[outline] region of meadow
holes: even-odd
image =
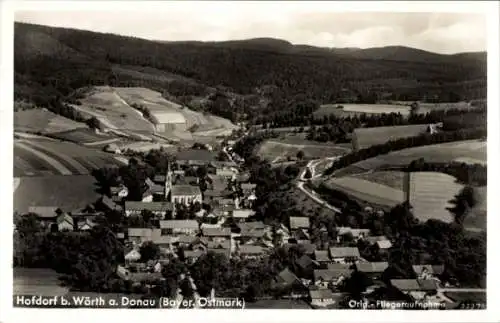
[[[62,142],[50,140],[14,140],[14,176],[18,177],[25,176],[56,175],[81,175],[90,174],[93,169],[100,168],[109,165],[122,165],[112,155],[95,149],[88,148],[68,142]]]
[[[300,150],[304,153],[304,158],[324,158],[347,153],[351,150],[347,148],[329,143],[321,143],[294,138],[289,141],[286,139],[276,139],[264,141],[257,149],[257,153],[260,157],[270,161],[276,160],[280,158],[295,157]]]
[[[389,113],[400,113],[403,115],[409,115],[410,110],[408,106],[401,105],[383,104],[324,104],[312,114],[318,118],[332,114],[336,115],[338,117],[344,117],[358,115],[364,113],[368,115],[376,114]]]
[[[75,129],[83,129],[87,127],[85,124],[78,122],[72,120],[53,113],[45,109],[35,109],[16,111],[13,113],[14,117],[14,131],[21,131],[36,133],[38,132],[43,133],[51,133],[74,130]]]

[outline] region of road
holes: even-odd
[[[318,159],[316,160],[312,160],[308,162],[308,163],[300,175],[299,180],[297,183],[297,187],[314,201],[319,204],[337,213],[341,213],[341,210],[331,205],[319,196],[312,190],[308,190],[304,185],[307,180],[305,176],[307,169],[309,169],[313,178],[317,178],[321,176],[321,174],[315,174],[315,166],[324,159]],[[331,157],[327,159],[333,160],[339,157]]]

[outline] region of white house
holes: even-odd
[[[160,222],[160,228],[163,234],[168,235],[179,235],[183,234],[188,235],[195,235],[199,230],[199,226],[197,220],[164,220]]]

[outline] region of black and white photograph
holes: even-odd
[[[498,39],[489,38],[492,15],[478,7],[498,9],[498,4],[449,3],[434,11],[432,0],[421,5],[419,10],[392,10],[390,3],[342,11],[343,5],[327,1],[308,6],[307,2],[207,2],[176,1],[131,3],[117,1],[112,3],[54,1],[51,6],[16,7],[8,24],[12,40],[11,100],[2,105],[2,117],[8,126],[6,181],[13,179],[12,210],[5,210],[2,235],[9,236],[12,254],[8,256],[9,306],[16,310],[86,309],[145,310],[167,318],[176,310],[244,310],[250,320],[254,310],[311,310],[309,316],[337,309],[352,321],[349,310],[363,310],[369,320],[371,313],[413,310],[401,319],[423,312],[452,312],[459,321],[462,313],[496,311],[490,276],[498,274],[486,254],[496,241],[492,217],[487,221],[487,208],[499,195],[487,193],[496,178],[488,170],[488,159],[498,167],[497,131],[499,125],[488,122],[491,112],[498,118],[498,64],[490,71],[490,59],[498,60]],[[4,198],[10,200],[10,181]],[[491,228],[487,247],[487,223]]]

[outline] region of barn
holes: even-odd
[[[156,111],[152,110],[151,113],[152,120],[155,125],[155,130],[158,132],[165,132],[174,128],[178,129],[180,127],[186,127],[186,120],[182,113],[175,111]]]

